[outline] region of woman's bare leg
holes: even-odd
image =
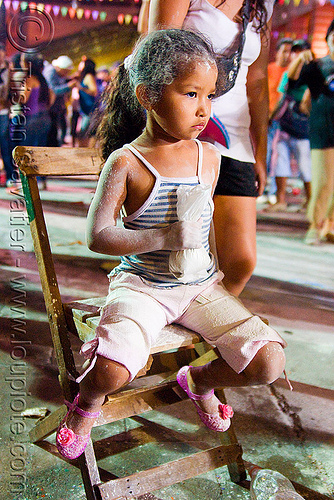
[[[223,281],[226,288],[230,293],[237,296],[241,293],[252,274],[256,264],[256,198],[251,197],[229,196],[215,195],[214,200],[215,205],[214,218],[215,234],[219,266],[225,275]]]

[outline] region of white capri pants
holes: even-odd
[[[152,345],[163,327],[174,322],[182,325],[198,333],[210,344],[217,347],[222,358],[238,373],[244,370],[257,353],[259,349],[270,341],[279,342],[283,347],[287,345],[277,332],[247,310],[237,298],[229,294],[221,282],[222,273],[217,273],[204,284],[188,285],[166,288],[156,287],[146,283],[138,276],[123,271],[111,279],[109,292],[94,339],[84,344],[80,352],[91,361],[88,367],[77,380],[79,383],[95,364],[98,355],[117,362],[126,367],[130,373],[129,382],[135,377],[140,369],[146,365]]]

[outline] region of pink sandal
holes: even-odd
[[[59,453],[65,458],[72,460],[78,458],[84,451],[90,439],[90,432],[86,435],[82,436],[74,433],[72,430],[67,427],[66,422],[69,413],[73,411],[86,418],[97,418],[100,414],[100,412],[89,412],[81,409],[77,405],[79,398],[79,392],[72,403],[65,400],[65,404],[69,409],[66,415],[57,429],[56,439],[56,443]]]
[[[190,390],[188,385],[187,374],[191,366],[183,366],[178,372],[177,377],[177,381],[180,386],[187,394],[194,404],[200,418],[205,425],[210,429],[217,432],[225,432],[229,428],[230,424],[230,419],[233,415],[233,410],[231,406],[220,403],[218,407],[219,411],[212,414],[209,414],[203,411],[196,403],[196,401],[205,400],[211,398],[214,393],[213,389],[207,394],[203,395],[199,395],[195,394]]]

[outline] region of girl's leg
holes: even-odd
[[[131,380],[146,363],[150,352],[150,347],[156,336],[166,324],[166,316],[163,309],[156,300],[142,292],[122,287],[121,276],[119,286],[109,292],[107,304],[103,308],[99,324],[96,331],[96,335],[99,340],[95,365],[91,364],[92,368],[87,368],[81,376],[78,407],[91,413],[99,412],[106,396],[117,391]],[[76,434],[87,435],[94,423],[93,419],[84,417],[77,412],[71,411],[66,421],[66,425]],[[139,286],[144,290],[149,286],[144,286],[138,277]],[[86,344],[84,348],[92,349],[92,341]]]
[[[203,366],[195,367],[191,367],[188,377],[189,385],[192,391],[196,394],[208,394],[213,388],[226,387],[241,387],[251,385],[255,385],[268,384],[274,382],[283,372],[285,365],[285,355],[282,346],[276,342],[269,342],[260,349],[244,371],[238,374],[221,358],[213,361]],[[207,400],[201,400],[197,402],[203,411],[210,413],[217,411],[218,399],[214,396]]]
[[[196,296],[185,312],[178,320],[180,324],[201,334],[206,341],[216,347],[220,353],[221,357],[203,366],[190,367],[187,373],[190,390],[195,394],[201,395],[210,393],[214,389],[221,387],[239,387],[243,386],[270,383],[276,380],[283,372],[285,365],[285,357],[283,348],[286,344],[277,332],[261,321],[259,317],[255,316],[242,304],[240,300],[227,292],[221,282],[213,284]],[[217,412],[219,401],[213,394],[212,397],[197,402],[201,409],[207,413]]]
[[[130,374],[128,370],[123,366],[116,362],[98,355],[95,365],[87,374],[80,384],[80,396],[78,402],[78,407],[85,411],[92,412],[99,412],[106,396],[115,392],[128,382]],[[90,418],[86,418],[74,411],[68,416],[66,424],[68,428],[72,429],[74,433],[81,435],[85,435],[89,433],[93,425],[95,420]]]
[[[232,294],[238,296],[242,291],[252,274],[256,264],[256,198],[239,196],[230,196],[216,195],[214,198],[215,207],[214,216],[214,222],[217,251],[220,269],[224,272],[224,277],[223,282],[228,291]]]

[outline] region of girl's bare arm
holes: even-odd
[[[149,31],[153,31],[157,29],[170,28],[181,28],[188,11],[190,3],[190,0],[151,0],[150,4],[149,17]]]
[[[201,239],[200,222],[177,222],[164,228],[137,230],[131,230],[116,226],[118,216],[127,196],[127,182],[131,164],[126,155],[118,151],[112,154],[106,163],[98,183],[97,189],[88,213],[87,224],[87,244],[90,249],[99,253],[118,256],[136,254],[160,250],[179,250],[187,248],[201,248]]]

